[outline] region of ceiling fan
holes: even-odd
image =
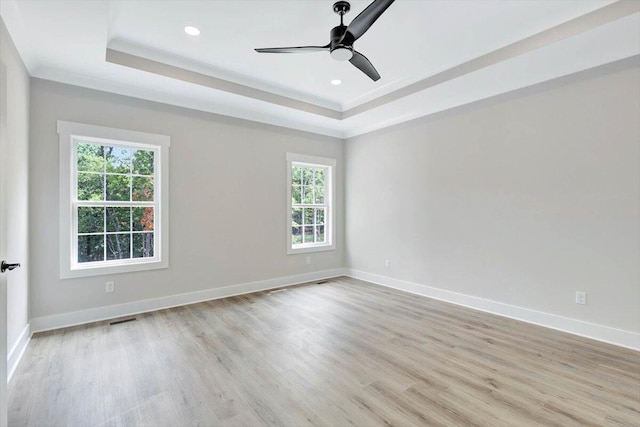
[[[333,28],[330,32],[330,43],[325,46],[306,46],[292,47],[260,48],[255,50],[260,53],[301,53],[329,51],[332,58],[336,60],[343,61],[347,60],[373,80],[376,81],[380,79],[380,75],[372,64],[365,56],[358,52],[353,47],[353,43],[363,35],[395,0],[375,0],[364,10],[346,27],[343,23],[343,16],[350,11],[350,3],[346,1],[338,1],[333,5],[333,9],[340,17],[340,25]]]

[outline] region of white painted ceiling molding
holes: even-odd
[[[375,84],[348,63],[334,61],[324,53],[297,55],[264,55],[252,51],[256,47],[326,43],[328,32],[338,21],[331,9],[332,1],[280,1],[258,2],[237,0],[209,2],[174,1],[78,2],[3,0],[0,4],[0,13],[31,75],[35,77],[341,138],[351,137],[634,56],[640,55],[640,2],[633,0],[570,0],[559,2],[536,0],[502,1],[396,1],[357,44],[357,49],[367,55],[383,77]],[[371,2],[353,0],[347,23]],[[182,29],[189,24],[201,29],[201,36],[187,36]],[[332,87],[330,80],[339,78],[344,84]],[[240,25],[248,31],[234,31]]]
[[[143,71],[226,92],[233,94],[287,107],[309,113],[336,119],[341,119],[343,114],[339,111],[274,93],[273,91],[267,91],[243,85],[180,67],[134,55],[113,49],[107,47],[106,54],[106,61]]]

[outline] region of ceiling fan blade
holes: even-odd
[[[363,72],[368,76],[374,81],[380,80],[380,75],[370,61],[363,55],[358,52],[353,51],[353,57],[349,60],[352,64]]]
[[[358,15],[349,25],[346,31],[350,33],[353,37],[355,41],[362,36],[395,0],[374,0],[371,4]]]
[[[289,47],[265,48],[259,48],[255,49],[256,52],[263,53],[308,53],[315,52],[328,51],[330,46],[329,45],[325,46],[311,46]]]

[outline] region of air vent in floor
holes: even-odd
[[[116,325],[128,322],[131,322],[136,320],[138,319],[134,317],[134,318],[123,319],[121,320],[116,320],[109,323],[111,325]]]

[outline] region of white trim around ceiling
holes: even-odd
[[[348,123],[345,134],[347,138],[381,129],[507,93],[630,58],[637,57],[640,53],[640,36],[637,31],[640,26],[640,14],[634,14],[547,46],[445,82],[348,119],[343,123]]]
[[[437,85],[491,66],[569,38],[620,19],[640,12],[640,1],[629,1],[623,0],[604,7],[541,32],[451,68],[389,93],[367,101],[366,95],[359,99],[345,105],[342,117],[344,119],[357,115]]]
[[[112,42],[106,50],[106,61],[116,64],[235,94],[342,121],[447,82],[543,48],[640,12],[640,1],[624,0],[606,6],[466,62],[381,96],[371,99],[365,95],[358,100],[346,104],[346,109],[339,109],[334,106],[328,107],[326,103],[310,98],[303,101],[292,97],[290,91],[271,87],[264,90],[235,81],[231,81],[195,70],[191,67],[177,66],[175,60],[164,58],[157,52],[153,52],[139,46],[129,46],[118,41]]]
[[[341,119],[342,115],[339,111],[274,93],[236,83],[194,71],[112,49],[106,48],[106,61],[112,63],[160,75],[238,95],[255,99],[313,114],[320,115],[334,119]]]
[[[183,69],[216,79],[208,80],[206,86],[215,88],[219,86],[224,89],[230,82],[238,86],[229,86],[230,91],[238,90],[241,94],[247,90],[255,90],[269,94],[327,109],[337,114],[342,111],[341,103],[332,101],[282,86],[278,86],[252,77],[222,69],[171,53],[161,51],[117,38],[109,41],[107,45],[107,51],[111,50],[163,64]],[[328,117],[337,117],[332,114],[327,114]],[[108,59],[107,62],[115,62]]]
[[[48,67],[30,69],[32,76],[60,82],[261,123],[339,138],[348,138],[367,133],[517,90],[635,56],[640,55],[640,38],[637,31],[640,21],[640,2],[624,0],[600,9],[499,50],[423,80],[417,84],[382,96],[370,103],[365,110],[339,112],[333,109],[270,92],[215,78],[189,70],[183,70],[194,78],[188,82],[172,74],[182,69],[155,61],[156,69],[142,70],[134,64],[123,67],[123,58],[136,59],[136,55],[129,54],[120,56],[119,64],[110,64],[116,76],[120,67],[127,73],[138,73],[142,81],[154,81],[163,84],[163,90],[155,90],[152,84],[137,86],[99,77]],[[238,93],[227,91],[231,87],[242,91]],[[204,84],[198,79],[203,79],[212,84]],[[261,95],[253,97],[254,92]]]
[[[217,102],[216,90],[211,89],[211,95],[207,100],[195,99],[177,90],[165,92],[122,83],[107,79],[84,75],[67,70],[47,67],[48,68],[38,68],[31,73],[32,77],[61,83],[145,100],[219,115],[244,120],[338,138],[343,138],[343,131],[327,124],[328,119],[323,117],[308,114],[267,103],[254,100],[246,107],[225,104]],[[177,82],[185,86],[189,83]],[[312,116],[311,121],[307,119]]]

